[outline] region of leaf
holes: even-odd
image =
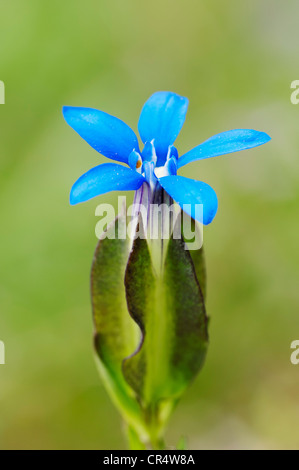
[[[188,382],[192,380],[201,368],[205,358],[208,341],[207,320],[203,296],[195,272],[190,253],[185,247],[183,240],[176,240],[172,239],[169,244],[165,265],[165,274],[164,279],[167,286],[168,302],[168,308],[172,313],[175,329],[172,358],[172,372],[173,376],[177,373],[177,378],[181,377],[183,389]]]
[[[201,368],[205,358],[208,340],[206,315],[203,296],[197,280],[193,263],[189,251],[185,249],[185,244],[183,240],[170,238],[163,268],[160,273],[153,271],[151,254],[147,240],[143,239],[136,239],[130,256],[126,272],[125,281],[129,311],[136,322],[140,326],[143,336],[143,340],[136,352],[125,360],[123,365],[124,375],[127,381],[137,394],[144,409],[158,408],[163,400],[164,413],[167,406],[170,410],[172,405],[181,395],[187,386]]]
[[[134,393],[125,380],[122,373],[122,360],[135,350],[140,340],[140,332],[137,326],[128,313],[124,283],[124,277],[130,249],[130,240],[119,238],[120,233],[123,232],[126,221],[125,215],[120,215],[110,226],[99,241],[94,257],[91,274],[91,292],[95,333],[95,345],[98,361],[98,366],[105,385],[114,402],[129,422],[138,427],[140,408],[136,402]],[[108,238],[115,235],[114,239]]]
[[[190,251],[190,253],[194,266],[198,282],[200,286],[203,296],[204,300],[206,300],[206,275],[205,256],[203,246],[198,250],[194,250]]]
[[[204,299],[206,300],[206,271],[205,258],[203,246],[203,239],[202,226],[188,215],[181,210],[181,216],[183,221],[183,217],[188,220],[191,227],[192,232],[194,232],[196,238],[200,241],[196,244],[190,243],[189,237],[187,237],[184,231],[184,224],[181,225],[182,229],[183,238],[189,249],[190,254],[193,262],[196,274]],[[196,245],[200,245],[199,249]]]
[[[125,283],[128,308],[131,315],[140,328],[142,333],[142,340],[136,352],[131,356],[124,360],[123,365],[123,370],[126,380],[135,391],[139,397],[145,399],[145,390],[146,383],[150,369],[146,355],[146,348],[153,340],[150,332],[145,333],[146,325],[151,316],[152,321],[156,309],[154,306],[155,299],[156,281],[152,268],[151,259],[147,242],[144,238],[138,238],[134,241],[133,248],[128,263],[125,276]],[[144,344],[145,340],[145,334],[147,344]]]

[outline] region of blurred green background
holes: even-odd
[[[273,140],[265,146],[245,152],[195,163],[182,170],[181,174],[203,180],[214,187],[219,197],[219,209],[216,219],[204,232],[208,272],[208,312],[210,316],[210,348],[204,370],[188,391],[173,416],[167,437],[168,443],[175,446],[181,435],[187,435],[190,449],[260,449],[299,448],[299,367],[290,363],[290,342],[299,338],[299,316],[298,189],[299,107],[290,103],[290,82],[298,78],[298,2],[262,1],[178,0],[104,0],[66,1],[13,0],[0,3],[0,78],[6,84],[6,104],[0,106],[0,252],[0,338],[6,345],[6,365],[0,366],[0,448],[5,449],[124,449],[125,445],[121,422],[98,377],[92,354],[92,327],[89,288],[90,266],[96,242],[94,209],[99,202],[117,202],[115,193],[72,208],[68,201],[70,187],[81,174],[104,160],[67,126],[61,115],[62,105],[97,107],[124,120],[136,131],[140,108],[151,93],[160,90],[170,90],[189,97],[190,104],[186,122],[176,144],[181,154],[216,133],[234,128],[254,128],[269,133]]]

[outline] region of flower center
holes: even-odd
[[[173,146],[169,146],[167,154],[164,165],[160,166],[157,166],[157,161],[158,161],[154,144],[154,139],[150,142],[146,142],[144,146],[143,150],[141,154],[135,150],[132,151],[129,157],[129,165],[132,170],[136,171],[144,176],[152,191],[159,183],[158,179],[163,177],[177,174],[177,164],[178,154],[177,149]]]

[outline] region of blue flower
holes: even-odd
[[[188,99],[171,92],[157,92],[151,96],[143,106],[138,125],[139,133],[144,146],[141,153],[139,146],[138,139],[132,129],[119,119],[96,109],[80,107],[63,107],[63,114],[66,121],[81,137],[97,151],[108,158],[128,165],[128,167],[114,163],[108,163],[97,166],[81,176],[72,187],[70,195],[70,204],[76,204],[113,190],[137,190],[145,182],[153,186],[161,185],[168,194],[192,217],[196,218],[195,204],[203,204],[203,224],[209,224],[213,219],[217,211],[218,203],[215,191],[206,183],[177,175],[177,170],[189,163],[194,161],[222,155],[259,146],[269,141],[270,137],[266,133],[248,129],[238,129],[225,132],[216,135],[179,157],[176,149],[173,145],[184,123],[188,105]]]

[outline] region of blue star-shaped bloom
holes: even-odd
[[[129,168],[119,164],[111,163],[102,164],[90,170],[79,178],[72,187],[70,197],[70,204],[76,204],[113,190],[137,190],[145,181],[152,186],[161,185],[168,194],[192,217],[196,218],[195,204],[203,204],[203,218],[202,222],[206,225],[212,221],[217,211],[218,203],[215,191],[206,183],[177,175],[177,169],[193,161],[214,157],[255,147],[267,142],[271,139],[266,133],[248,129],[240,129],[224,132],[216,135],[179,157],[176,149],[173,145],[184,123],[188,105],[188,99],[171,92],[157,92],[150,97],[143,107],[138,124],[138,128],[144,147],[141,153],[137,137],[131,128],[119,119],[99,110],[81,107],[63,107],[63,114],[66,121],[82,138],[101,154],[113,160],[127,164]]]

